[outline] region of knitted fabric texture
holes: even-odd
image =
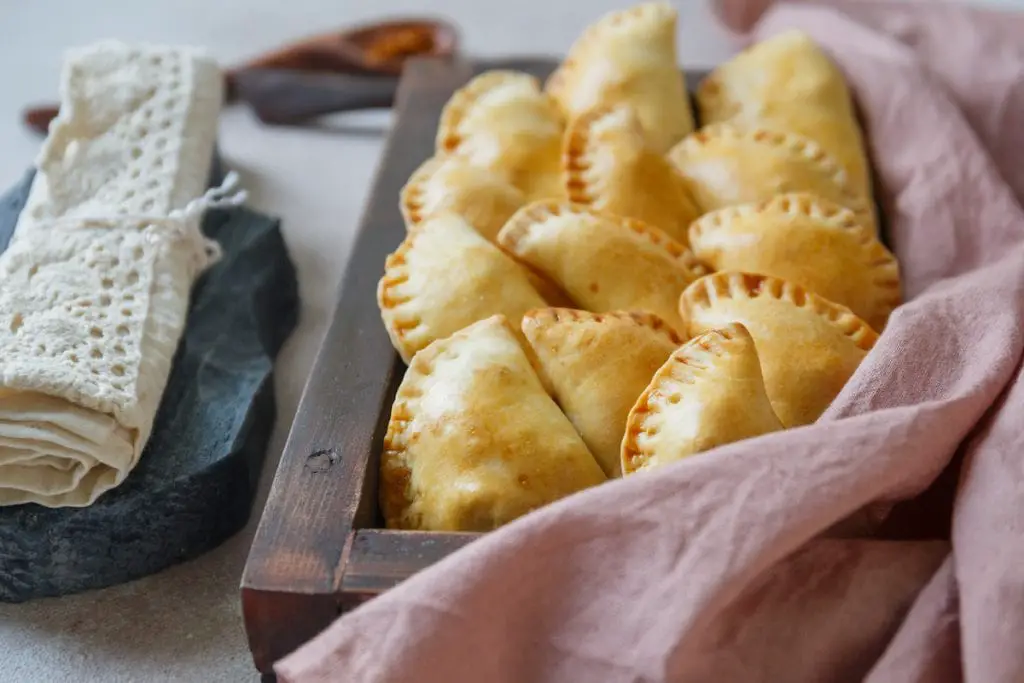
[[[0,506],[30,502],[51,506],[85,506],[126,478],[146,444],[185,321],[191,286],[209,260],[199,228],[207,180],[222,99],[222,75],[214,62],[195,50],[103,42],[69,53],[62,76],[62,107],[42,148],[30,195],[8,248],[0,257]]]

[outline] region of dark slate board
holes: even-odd
[[[105,494],[91,507],[51,509],[34,504],[0,508],[0,602],[15,602],[100,588],[145,576],[209,551],[239,530],[248,519],[275,413],[272,376],[273,360],[297,322],[298,298],[295,269],[288,256],[278,220],[241,208],[208,211],[202,231],[222,244],[225,258],[200,277],[193,290],[187,324],[151,436],[139,463],[121,486]],[[32,173],[0,200],[0,249],[5,249],[28,194]]]

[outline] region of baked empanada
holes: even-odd
[[[644,136],[655,152],[662,154],[693,129],[693,116],[683,77],[677,62],[676,39],[677,11],[665,2],[647,2],[628,9],[608,14],[587,28],[571,48],[565,60],[547,82],[546,88],[570,119],[596,107],[625,103],[637,113]]]
[[[685,183],[665,157],[648,147],[643,138],[634,114],[627,106],[594,109],[574,120],[566,133],[563,160],[563,169],[566,195],[571,202],[602,211],[638,219],[663,230],[682,244],[686,245],[688,225],[700,214]]]
[[[727,121],[746,126],[766,126],[795,132],[815,141],[845,168],[852,188],[862,196],[871,199],[871,191],[867,157],[850,93],[842,73],[806,33],[795,28],[753,45],[718,67],[699,85],[696,97],[704,124]]]
[[[746,128],[728,124],[712,124],[687,137],[670,151],[669,158],[687,183],[692,196],[702,211],[706,212],[732,205],[768,200],[779,194],[794,192],[809,192],[833,201],[852,210],[872,229],[876,229],[873,212],[864,198],[853,190],[845,171],[834,158],[815,142],[797,134],[766,128]]]
[[[576,431],[544,389],[505,317],[498,315],[477,322],[447,338],[438,340],[416,355],[399,386],[386,433],[381,460],[380,498],[387,528],[444,531],[488,531],[506,523],[534,509],[582,489],[602,483],[606,478]]]
[[[422,222],[386,260],[384,275],[378,284],[378,301],[383,320],[393,344],[405,362],[409,362],[415,353],[437,339],[444,338],[472,323],[496,314],[504,314],[517,325],[525,311],[548,305],[532,285],[525,269],[495,245],[489,242],[460,217],[450,212],[434,214]]]
[[[595,313],[563,308],[549,308],[527,312],[522,321],[522,331],[532,347],[539,365],[539,371],[553,390],[555,399],[574,426],[608,477],[620,477],[620,451],[627,415],[655,372],[682,342],[678,334],[656,315],[644,312],[625,312]]]
[[[501,227],[526,202],[525,195],[496,173],[470,165],[466,160],[459,157],[433,157],[425,162],[415,171],[401,190],[400,207],[407,229],[412,229],[426,217],[441,211],[450,211],[459,215],[487,239],[493,241]]]
[[[564,120],[554,101],[541,90],[538,79],[525,73],[497,70],[479,75],[453,94],[442,112],[437,134],[436,147],[438,155],[455,155],[463,158],[472,165],[494,171],[523,192],[529,200],[562,196],[560,162]]]
[[[877,333],[848,309],[809,292],[798,285],[768,276],[727,271],[708,275],[690,285],[680,298],[680,307],[689,324],[689,334],[695,335],[736,322],[742,323],[749,331],[757,347],[768,396],[775,412],[787,428],[814,422],[836,397],[876,341]]]
[[[769,275],[789,281],[830,300],[848,307],[876,330],[882,330],[890,313],[900,302],[899,268],[896,259],[878,240],[874,231],[863,224],[853,212],[830,201],[804,193],[783,194],[765,202],[728,207],[704,215],[690,226],[690,245],[696,256],[716,270],[746,271]]]
[[[621,466],[624,475],[656,468],[718,446],[784,429],[773,410],[766,391],[758,354],[754,342],[746,328],[741,323],[731,323],[721,328],[708,331],[691,340],[674,352],[657,372],[629,413],[624,438],[621,445]]]
[[[677,306],[679,295],[688,284],[707,271],[688,250],[661,231],[640,221],[589,210],[563,202],[547,201],[529,204],[514,215],[498,235],[498,242],[517,257],[543,273],[561,287],[578,306],[591,311],[642,310],[655,313],[680,332],[685,327]]]

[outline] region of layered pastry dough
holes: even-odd
[[[620,476],[620,451],[627,415],[655,372],[683,340],[659,317],[649,313],[633,312],[592,313],[571,309],[548,308],[529,312],[523,318],[522,329],[537,358],[540,370],[553,390],[555,399],[581,436],[608,477]]]
[[[213,60],[196,50],[102,42],[71,52],[62,74],[62,106],[39,156],[30,194],[7,250],[0,257],[0,505],[35,503],[51,507],[86,506],[127,478],[146,445],[187,314],[191,285],[210,261],[199,229],[222,96],[222,75]]]
[[[669,158],[686,181],[692,195],[703,212],[738,204],[768,200],[779,194],[793,192],[812,193],[851,209],[867,224],[875,229],[873,213],[868,204],[850,185],[846,172],[825,150],[812,140],[796,134],[767,128],[746,128],[728,124],[712,124],[687,137],[670,151]]]
[[[806,33],[793,29],[753,45],[717,68],[699,85],[696,95],[702,121],[706,124],[727,121],[750,127],[766,126],[794,132],[814,140],[845,168],[852,188],[868,200],[871,196],[867,156],[850,93],[841,72]]]
[[[680,332],[685,327],[677,306],[678,296],[688,284],[707,271],[688,250],[661,231],[640,221],[589,210],[566,203],[547,201],[534,203],[520,210],[499,233],[498,242],[522,260],[539,270],[561,287],[580,307],[595,312],[622,310],[641,310],[655,313]]]
[[[747,329],[741,323],[731,323],[720,328],[710,330],[691,340],[674,352],[658,370],[629,413],[625,434],[621,448],[621,466],[624,474],[654,469],[715,447],[784,429],[769,401],[755,344]]]
[[[437,339],[447,337],[470,324],[496,314],[503,314],[517,324],[526,311],[548,305],[532,285],[526,271],[510,257],[478,233],[463,219],[449,211],[432,215],[421,223],[386,260],[384,275],[378,284],[378,302],[384,323],[393,344],[405,361],[410,362],[415,353]]]
[[[853,212],[832,202],[810,194],[796,193],[780,195],[765,202],[728,207],[704,215],[690,227],[690,245],[696,256],[716,270],[746,271],[770,275],[795,283],[834,302],[847,306],[876,330],[882,330],[889,315],[900,302],[899,268],[895,257],[880,243],[873,230],[865,226]]]
[[[693,117],[682,73],[677,66],[676,41],[677,12],[667,2],[649,2],[606,15],[588,28],[571,48],[565,60],[547,82],[546,87],[570,120],[591,109],[624,103],[637,113],[645,138],[656,153],[663,153],[693,129]]]
[[[561,196],[560,159],[564,120],[553,100],[541,90],[538,79],[524,73],[500,70],[487,72],[476,77],[454,94],[443,109],[437,134],[436,147],[438,155],[457,155],[472,165],[493,171],[521,190],[529,200]]]
[[[442,531],[486,531],[502,525],[534,509],[582,489],[602,483],[606,478],[576,431],[545,390],[505,318],[499,315],[482,320],[445,339],[438,340],[415,356],[398,390],[385,438],[381,462],[380,499],[388,528]]]
[[[642,220],[663,230],[679,242],[686,244],[688,226],[700,213],[690,196],[687,185],[665,158],[646,144],[632,109],[621,106],[595,109],[574,120],[566,134],[563,159],[566,194],[571,202],[599,210]]]
[[[407,229],[413,229],[429,216],[442,211],[450,211],[459,215],[489,240],[493,241],[501,227],[525,202],[525,195],[495,172],[472,166],[461,157],[433,157],[422,164],[413,174],[402,189],[400,195],[400,206]]]
[[[690,285],[681,297],[680,307],[689,324],[689,334],[696,335],[736,322],[742,323],[749,331],[757,347],[768,395],[775,412],[786,427],[794,427],[814,422],[838,394],[877,339],[877,333],[848,309],[808,292],[798,285],[767,276],[735,272],[718,272],[702,278]]]

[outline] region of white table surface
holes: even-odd
[[[387,15],[432,14],[447,17],[461,27],[464,52],[474,55],[562,54],[584,25],[606,11],[631,4],[607,0],[493,2],[488,0],[363,0],[0,0],[0,189],[16,182],[33,160],[40,140],[20,126],[19,115],[24,104],[53,100],[65,48],[107,38],[206,46],[226,66],[294,38]],[[247,529],[204,557],[130,584],[74,596],[0,607],[0,683],[25,683],[63,681],[256,681],[242,626],[237,586],[257,518],[258,507]],[[253,207],[282,217],[288,249],[298,268],[302,306],[300,324],[279,358],[276,382],[279,415],[261,484],[265,496],[314,354],[323,336],[390,119],[386,112],[368,112],[332,118],[330,126],[314,130],[264,128],[244,109],[234,108],[223,113],[220,140],[227,162],[242,175]],[[714,25],[702,0],[675,0],[680,12],[679,47],[682,64],[695,67],[713,64],[729,54],[728,36]],[[985,4],[1024,6],[1024,0],[985,0]]]

